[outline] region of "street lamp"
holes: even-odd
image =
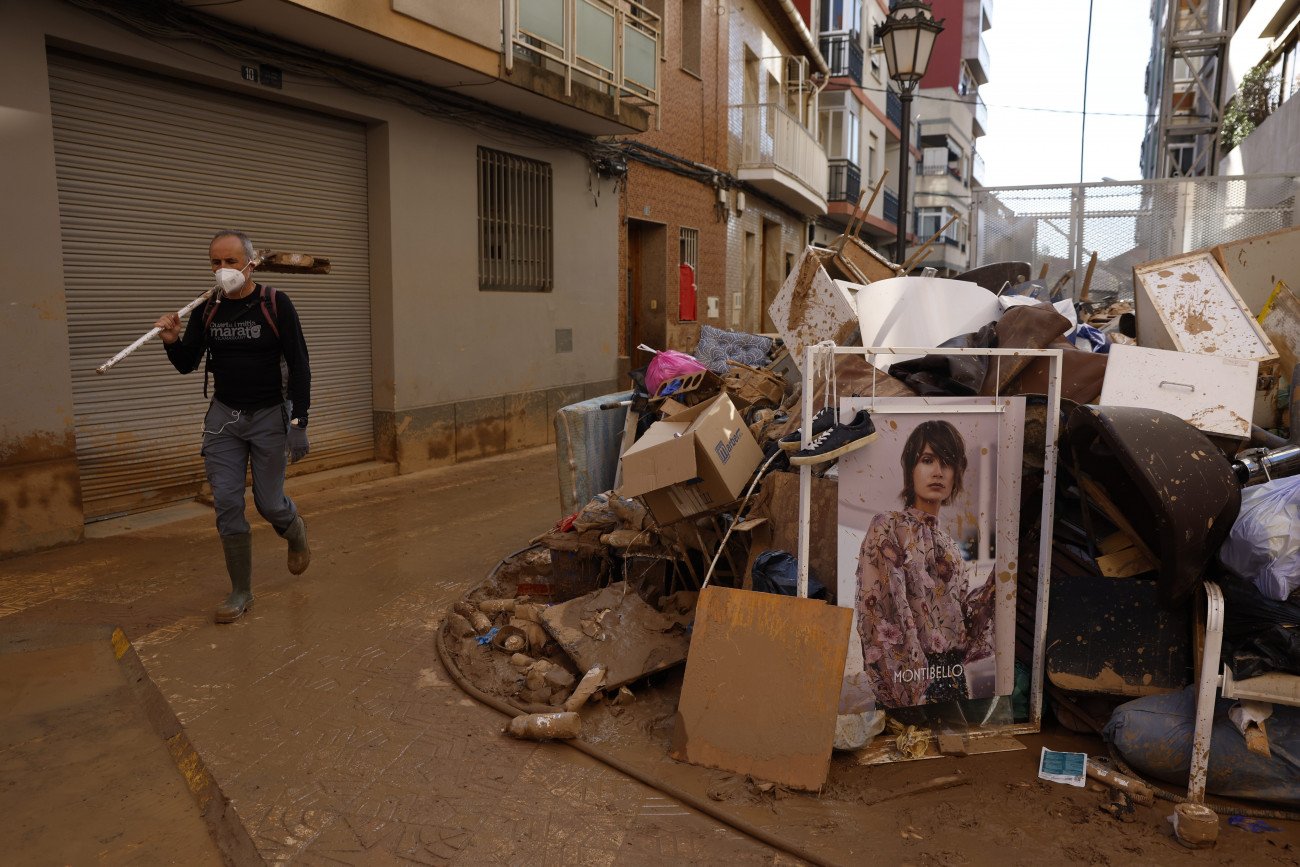
[[[882,42],[890,78],[899,85],[902,112],[900,158],[899,207],[897,231],[897,254],[899,263],[906,259],[906,251],[908,176],[908,158],[910,147],[910,112],[913,95],[918,83],[925,75],[937,35],[943,30],[943,20],[936,21],[929,6],[921,0],[897,0],[886,19],[876,26],[875,36]]]

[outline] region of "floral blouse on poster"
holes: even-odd
[[[984,584],[967,592],[967,565],[956,542],[938,526],[937,518],[916,508],[907,510],[880,513],[872,520],[858,556],[856,604],[864,667],[879,703],[886,707],[903,707],[922,704],[932,680],[928,675],[928,655],[961,651],[963,665],[993,655],[990,625],[993,607],[993,569]],[[917,676],[903,679],[902,672],[913,670]]]

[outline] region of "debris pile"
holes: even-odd
[[[1072,271],[1054,279],[1024,262],[989,263],[952,279],[910,275],[849,233],[827,248],[805,247],[768,311],[778,335],[741,334],[704,326],[695,354],[652,349],[649,365],[631,372],[631,391],[568,407],[556,418],[562,499],[573,512],[500,564],[487,581],[448,611],[443,640],[461,673],[483,692],[506,699],[520,714],[508,731],[518,738],[576,737],[588,702],[623,702],[646,677],[687,663],[671,753],[675,758],[740,774],[737,785],[754,797],[773,788],[816,790],[825,784],[831,749],[852,750],[862,764],[1023,748],[1008,735],[1036,730],[1044,690],[1061,719],[1099,730],[1119,704],[1185,691],[1192,715],[1213,710],[1194,698],[1198,681],[1231,697],[1231,677],[1218,677],[1218,640],[1231,670],[1261,656],[1233,620],[1262,610],[1236,600],[1267,594],[1277,607],[1266,616],[1289,636],[1300,626],[1299,582],[1275,569],[1300,534],[1292,496],[1242,496],[1243,487],[1295,486],[1281,477],[1300,472],[1300,442],[1288,436],[1300,339],[1300,304],[1285,282],[1228,256],[1256,239],[1133,266],[1132,298],[1093,298],[1088,289],[1096,257],[1075,294]],[[1012,442],[1013,473],[988,469],[977,512],[985,522],[962,539],[960,560],[986,568],[1009,606],[984,687],[969,673],[957,691],[898,708],[880,693],[870,665],[888,649],[862,633],[863,571],[845,576],[840,461],[877,439],[877,403],[903,397],[939,411],[960,402],[998,412],[1022,398]],[[1093,757],[1085,770],[1107,796],[1098,808],[1124,822],[1154,798],[1152,786]],[[1224,586],[1227,633],[1211,624],[1203,668],[1196,669],[1195,603]],[[1187,740],[1180,779],[1200,799],[1208,740]],[[926,682],[981,659],[974,638],[964,655],[923,658]],[[1273,644],[1268,671],[1300,674],[1300,642]],[[1178,840],[1212,846],[1213,836],[1200,813],[1183,811]],[[1276,802],[1300,804],[1295,775],[1265,795]],[[1275,689],[1276,702],[1300,704],[1299,678]],[[1044,623],[1039,613],[1040,569],[1052,579]],[[986,636],[1000,613],[965,614]],[[960,490],[960,473],[934,500],[950,503]],[[801,517],[808,540],[806,568],[797,563]],[[1268,736],[1261,722],[1249,734],[1257,757]],[[1060,350],[1059,379],[1039,350]],[[1167,732],[1146,728],[1146,740],[1167,739]],[[1217,556],[1232,531],[1231,559]],[[1009,509],[1011,533],[997,537]],[[1059,419],[1046,397],[1060,396]],[[1015,491],[1009,506],[995,493]]]

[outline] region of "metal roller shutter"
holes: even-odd
[[[329,275],[264,274],[259,279],[288,293],[301,316],[312,365],[311,455],[292,467],[295,473],[373,459],[366,145],[363,125],[50,51],[49,67],[78,453],[86,519],[95,520],[193,498],[205,477],[199,452],[204,410],[202,367],[189,377],[177,374],[156,340],[101,376],[94,369],[149,328],[161,313],[177,310],[212,285],[206,246],[217,229],[240,228],[260,247],[306,252],[331,258]]]

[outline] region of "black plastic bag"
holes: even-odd
[[[752,574],[754,591],[770,593],[778,595],[797,596],[797,558],[783,550],[776,549],[762,552],[755,560]],[[808,582],[808,598],[827,600],[827,587],[809,575]]]
[[[1262,595],[1252,584],[1232,579],[1220,583],[1224,598],[1224,655],[1236,679],[1243,679],[1271,672],[1281,672],[1300,675],[1300,604],[1287,601],[1274,601]]]

